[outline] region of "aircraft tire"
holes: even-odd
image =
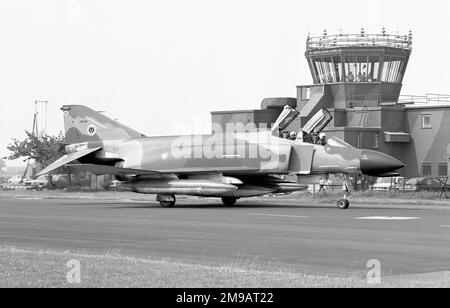
[[[337,201],[337,207],[340,209],[345,210],[349,208],[350,204],[349,200],[345,199],[342,199]]]
[[[225,206],[230,207],[234,206],[236,204],[237,200],[237,198],[229,197],[224,197],[223,199],[222,197],[222,202]]]
[[[169,208],[174,207],[175,203],[175,201],[160,201],[160,203],[161,207],[165,208]]]

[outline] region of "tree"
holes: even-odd
[[[40,136],[37,136],[26,130],[26,138],[23,140],[13,139],[11,144],[6,148],[12,153],[4,159],[13,160],[23,158],[25,162],[32,160],[42,167],[45,167],[56,160],[64,154],[64,138],[62,134],[55,136],[44,134]]]
[[[0,174],[2,174],[5,170],[6,172],[6,168],[7,166],[4,160],[0,159]]]

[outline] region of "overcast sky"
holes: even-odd
[[[208,133],[211,110],[257,109],[264,97],[296,97],[296,85],[311,83],[311,77],[304,56],[305,42],[308,32],[319,35],[327,28],[329,34],[343,32],[358,33],[363,25],[368,33],[380,33],[383,26],[391,33],[406,34],[410,29],[414,32],[413,53],[404,82],[403,94],[450,93],[450,64],[447,58],[450,54],[449,25],[450,1],[440,0],[417,1],[341,0],[288,1],[284,0],[167,0],[155,1],[133,0],[4,0],[0,2],[0,156],[7,155],[6,146],[12,137],[24,137],[23,129],[31,129],[35,100],[48,100],[48,131],[53,134],[63,130],[62,115],[59,109],[62,104],[85,104],[97,110],[106,110],[107,114],[148,135],[172,134],[175,124],[184,123],[186,133]]]

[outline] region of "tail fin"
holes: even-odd
[[[64,118],[65,130],[65,143],[70,144],[81,143],[90,141],[103,140],[125,139],[145,137],[146,136],[120,123],[109,118],[104,115],[85,106],[79,105],[64,105],[61,109],[65,114]]]

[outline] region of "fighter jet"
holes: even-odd
[[[53,172],[64,165],[98,175],[113,174],[121,182],[120,187],[137,193],[154,194],[162,207],[174,207],[177,195],[186,195],[221,198],[224,205],[233,207],[239,199],[270,194],[289,193],[305,189],[306,186],[284,179],[289,176],[297,177],[316,175],[344,174],[344,198],[337,201],[338,208],[346,210],[349,206],[346,191],[348,175],[359,174],[375,176],[393,176],[404,164],[391,156],[375,151],[355,148],[336,137],[319,138],[319,135],[331,120],[333,116],[325,109],[320,110],[303,128],[301,132],[291,132],[286,134],[286,129],[300,113],[287,105],[271,129],[225,130],[215,129],[211,135],[197,135],[154,137],[149,137],[107,117],[102,113],[81,105],[65,105],[61,109],[64,113],[66,154],[39,173],[38,176]]]

